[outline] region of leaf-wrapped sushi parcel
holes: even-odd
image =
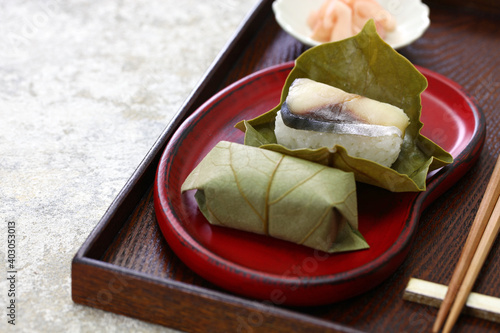
[[[358,217],[355,179],[353,174],[305,160],[267,150],[225,141],[221,141],[210,151],[187,177],[181,188],[181,192],[196,189],[195,198],[202,213],[211,224],[266,235],[330,253],[363,249],[370,247],[358,231]]]
[[[450,154],[420,133],[423,124],[420,120],[421,110],[421,93],[427,88],[427,80],[409,61],[398,53],[378,36],[372,19],[358,35],[341,41],[323,44],[306,51],[298,58],[283,87],[280,104],[271,110],[253,119],[240,122],[235,126],[245,132],[245,144],[271,150],[355,173],[356,180],[397,192],[425,190],[428,172],[442,167],[454,161]]]

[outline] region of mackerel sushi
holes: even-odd
[[[347,92],[329,85],[304,78],[298,78],[292,83],[287,97],[276,117],[275,126],[275,133],[278,143],[291,149],[327,147],[333,151],[336,145],[344,147],[350,156],[367,159],[385,166],[390,167],[399,156],[404,137],[405,131],[409,124],[409,119],[402,109],[392,105]]]

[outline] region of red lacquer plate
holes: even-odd
[[[155,211],[162,233],[173,250],[188,267],[207,280],[233,293],[278,304],[297,305],[317,305],[335,302],[363,293],[379,284],[398,268],[410,249],[420,214],[426,206],[458,180],[476,161],[484,143],[485,131],[484,117],[473,101],[457,84],[442,76],[423,68],[417,68],[426,76],[429,86],[422,96],[422,119],[424,125],[422,133],[451,153],[455,159],[454,163],[428,176],[427,191],[419,193],[395,193],[358,183],[359,229],[370,245],[371,249],[339,254],[329,254],[268,237],[210,225],[199,211],[192,190],[181,195],[180,188],[186,177],[208,152],[221,140],[243,143],[244,134],[233,127],[238,121],[253,118],[279,104],[282,87],[294,63],[285,63],[253,74],[231,85],[207,101],[180,126],[169,142],[159,164],[155,184]]]

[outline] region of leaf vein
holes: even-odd
[[[259,212],[252,204],[245,194],[243,189],[238,179],[237,173],[233,165],[233,158],[232,151],[233,150],[229,149],[229,156],[230,164],[229,162],[230,167],[235,179],[235,183],[241,196],[248,205],[254,212],[263,223],[265,223],[263,218]]]
[[[307,241],[307,240],[321,225],[328,214],[331,208],[332,207],[327,207],[321,216],[318,221],[309,231],[299,243],[300,244],[302,244]]]
[[[320,173],[327,168],[325,167],[320,169],[319,170],[307,177],[303,179],[303,180],[296,184],[277,198],[269,203],[269,205],[271,205],[275,204],[284,198],[290,193],[300,186],[316,176],[316,175]]]
[[[275,177],[275,175],[285,156],[286,155],[282,155],[279,160],[275,165],[270,177],[266,191],[265,198],[265,217],[263,222],[264,232],[267,236],[269,233],[269,208],[270,204],[269,201],[271,186]]]

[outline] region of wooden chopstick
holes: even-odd
[[[480,242],[500,195],[500,156],[499,156],[487,187],[465,244],[449,285],[447,293],[440,308],[435,322],[433,328],[434,333],[439,332],[455,300],[460,289],[466,290],[468,287],[460,288],[464,280]],[[460,308],[459,313],[464,304],[455,306]],[[456,320],[453,320],[453,325]]]
[[[498,200],[494,210],[475,253],[470,266],[461,285],[454,303],[451,309],[442,333],[446,333],[450,332],[459,316],[476,280],[497,235],[500,228],[500,200]]]

